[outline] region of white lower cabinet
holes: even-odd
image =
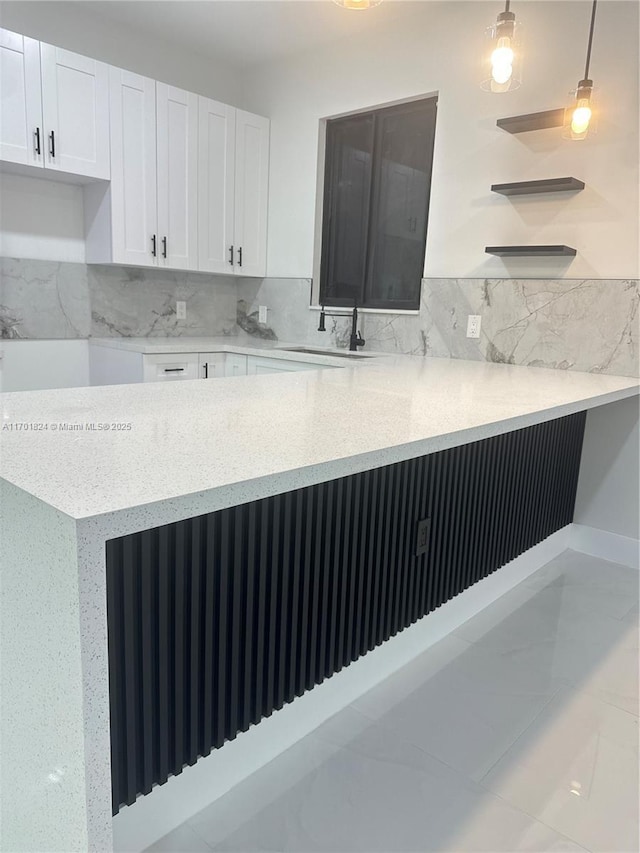
[[[114,347],[89,344],[90,379],[92,385],[127,384],[131,383],[199,379],[208,379],[309,370],[328,369],[330,365],[297,361],[275,357],[247,355],[236,353],[176,353],[146,354]]]
[[[222,378],[226,375],[225,372],[226,353],[199,353],[199,376],[205,379]]]
[[[283,359],[267,357],[247,356],[247,375],[257,375],[281,372],[295,372],[309,370],[316,370],[332,367],[329,365],[295,361]]]
[[[247,356],[242,354],[228,353],[227,352],[225,360],[225,372],[224,374],[226,377],[241,376],[247,375]]]

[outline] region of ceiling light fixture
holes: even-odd
[[[593,1],[584,76],[578,83],[577,89],[570,92],[572,99],[572,104],[565,112],[565,119],[563,133],[564,137],[573,140],[580,140],[585,139],[590,129],[595,132],[593,120],[594,116],[593,80],[589,79],[589,72],[596,14],[597,0]]]
[[[359,11],[367,10],[379,5],[383,0],[333,0],[334,3],[344,9]]]
[[[486,30],[486,36],[491,45],[487,51],[489,70],[489,76],[482,82],[481,87],[486,91],[494,93],[502,93],[516,89],[520,86],[521,82],[520,68],[521,54],[519,47],[518,38],[520,28],[515,19],[515,15],[510,9],[510,0],[506,0],[504,11],[499,14],[495,23]]]

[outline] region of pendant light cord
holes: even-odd
[[[593,4],[592,11],[590,28],[586,60],[584,79],[588,79],[591,56],[593,38],[597,4],[597,0],[593,0]]]
[[[505,12],[509,12],[510,10],[510,0],[506,0],[505,5]]]

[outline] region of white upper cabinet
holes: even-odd
[[[158,82],[156,88],[158,225],[158,265],[178,269],[198,269],[197,237],[198,137],[198,96]]]
[[[269,141],[269,120],[201,97],[199,101],[199,269],[219,273],[232,273],[245,276],[264,276],[266,272],[266,253]]]
[[[0,30],[0,160],[11,163],[38,166],[42,166],[44,147],[40,74],[40,47],[38,41],[4,30]]]
[[[235,201],[234,229],[235,263],[235,272],[240,275],[262,277],[266,275],[266,255],[268,188],[269,142],[270,123],[266,118],[237,110],[236,115]]]
[[[0,29],[0,160],[22,173],[24,167],[39,167],[41,176],[65,180],[65,176],[83,177],[86,263],[108,263],[259,277],[266,276],[267,209],[270,123],[267,119],[104,63]]]
[[[93,178],[106,179],[110,178],[108,68],[106,64],[41,42],[42,99],[45,136],[45,164],[47,168]]]
[[[34,166],[88,178],[110,179],[108,78],[108,66],[89,58],[0,29],[0,160],[9,163]]]
[[[200,96],[199,106],[198,205],[198,229],[199,269],[215,273],[231,273],[234,268],[233,248],[235,160],[235,108]]]
[[[156,116],[156,81],[120,69],[110,68],[111,155],[111,178],[112,262],[137,265],[153,265],[157,263],[159,245],[157,228]]]

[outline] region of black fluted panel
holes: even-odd
[[[581,413],[460,447],[112,540],[107,543],[107,591],[113,802],[114,812],[257,722],[572,521],[586,413]],[[429,545],[422,557],[416,555],[418,520],[431,518]]]

